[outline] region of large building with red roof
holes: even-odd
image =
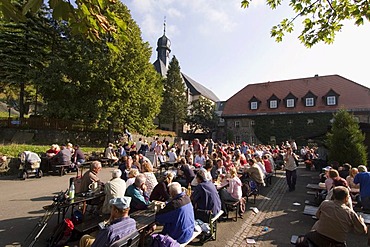
[[[326,132],[334,113],[340,109],[345,109],[353,113],[360,123],[370,123],[370,89],[357,83],[338,75],[319,76],[317,75],[313,77],[260,83],[249,84],[230,98],[226,102],[222,115],[225,125],[220,138],[239,143],[243,141],[251,143],[280,143],[289,139],[294,139],[299,142],[302,142],[313,136],[322,135]]]

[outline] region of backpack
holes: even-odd
[[[151,244],[145,246],[158,247],[180,247],[180,244],[175,240],[171,237],[167,235],[157,234],[153,234],[150,236],[151,240]]]

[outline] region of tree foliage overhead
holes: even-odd
[[[171,123],[175,132],[177,124],[184,124],[187,112],[187,100],[186,96],[184,83],[181,75],[179,63],[176,57],[174,55],[169,64],[169,70],[168,68],[167,76],[164,82],[163,103],[161,107],[161,111],[159,117],[161,123]]]
[[[100,40],[104,35],[108,34],[115,39],[127,39],[125,31],[127,27],[127,23],[117,16],[115,12],[110,9],[120,1],[112,0],[77,0],[72,2],[63,0],[47,0],[48,5],[52,10],[53,19],[66,21],[71,24],[71,31],[76,34],[80,34],[92,41]],[[25,22],[27,13],[36,13],[41,7],[44,1],[40,0],[27,0],[23,2],[11,0],[0,0],[0,11],[4,18],[18,22]],[[106,41],[110,48],[116,52],[120,47],[111,40],[106,40]]]
[[[287,18],[283,19],[278,25],[272,27],[271,35],[277,42],[281,42],[285,33],[293,32],[294,22],[298,17],[303,17],[303,22],[304,27],[299,36],[300,41],[307,47],[311,47],[315,44],[322,41],[328,44],[333,43],[336,33],[340,31],[345,20],[353,20],[356,25],[363,25],[365,21],[370,21],[370,8],[369,1],[365,0],[353,1],[355,0],[328,0],[324,1],[316,0],[290,0],[289,5],[297,15],[289,19]],[[266,0],[266,4],[272,9],[276,9],[284,1],[280,0]],[[247,8],[252,0],[242,0],[241,5],[243,8]]]
[[[340,110],[334,115],[334,119],[331,131],[327,135],[327,143],[329,150],[329,158],[334,161],[337,161],[341,164],[348,163],[354,166],[363,165],[367,165],[367,157],[366,146],[364,145],[365,135],[361,131],[358,124],[353,116],[345,110]]]
[[[148,43],[142,41],[140,29],[132,19],[128,9],[120,2],[108,9],[127,23],[130,37],[129,41],[117,40],[113,41],[125,47],[114,53],[110,52],[106,40],[113,38],[107,34],[101,41],[89,42],[82,37],[71,34],[70,25],[63,22],[55,26],[59,33],[58,38],[55,42],[53,51],[54,57],[40,82],[40,90],[47,105],[45,114],[51,117],[67,119],[78,119],[101,126],[106,126],[111,123],[118,124],[123,127],[143,133],[153,128],[153,120],[158,114],[162,100],[161,93],[163,89],[161,79],[150,62],[151,50]]]
[[[200,97],[199,99],[192,102],[190,108],[190,112],[188,116],[186,121],[189,125],[192,133],[194,133],[198,130],[200,130],[205,133],[209,133],[213,131],[217,126],[218,121],[219,119],[215,112],[215,106],[213,102],[203,97]]]

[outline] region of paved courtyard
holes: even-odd
[[[290,246],[290,237],[294,234],[302,234],[308,231],[315,222],[311,217],[303,215],[304,200],[313,199],[313,195],[307,195],[305,187],[307,183],[319,181],[317,172],[306,171],[303,167],[299,167],[297,190],[293,192],[287,192],[283,172],[278,171],[277,176],[273,178],[273,184],[261,190],[261,194],[257,199],[256,204],[252,203],[254,199],[250,198],[244,219],[240,219],[236,222],[222,222],[218,224],[217,241],[210,241],[203,245],[204,247],[217,246]],[[0,184],[1,191],[0,204],[0,246],[18,246],[34,228],[39,219],[45,212],[42,207],[51,203],[54,195],[59,192],[67,189],[69,178],[76,173],[63,176],[49,176],[38,179],[33,178],[22,181],[12,177],[0,177]],[[46,246],[46,240],[50,235],[56,223],[55,215],[46,227],[35,246]],[[351,234],[348,243],[348,247],[367,246],[367,237]],[[104,168],[99,175],[103,181],[109,181],[111,168]],[[247,238],[256,240],[256,244],[252,245],[245,244]],[[249,207],[256,207],[260,210],[257,214],[251,211]],[[198,246],[196,242],[191,245]],[[296,206],[292,203],[300,203]]]

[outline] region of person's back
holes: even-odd
[[[181,244],[186,242],[191,239],[194,229],[195,222],[194,217],[193,207],[191,203],[190,199],[185,193],[181,192],[181,186],[178,182],[174,182],[170,184],[169,188],[172,199],[167,205],[156,214],[156,221],[159,223],[164,225],[163,229],[162,234],[167,234]]]
[[[120,198],[124,197],[126,190],[126,183],[123,179],[119,178],[121,177],[121,172],[119,169],[115,169],[112,173],[112,179],[106,183],[104,188],[105,190],[105,198],[102,210],[103,213],[106,214],[110,213],[109,201],[114,198]]]
[[[352,230],[357,233],[366,234],[367,228],[362,217],[357,215],[354,211],[345,205],[348,201],[349,197],[349,192],[347,188],[342,186],[338,186],[333,189],[333,200],[326,200],[322,202],[317,211],[316,216],[318,220],[314,225],[309,233],[306,234],[305,238],[312,242],[316,246],[344,246],[349,232]],[[301,247],[308,246],[306,242],[303,241],[296,245]]]
[[[194,190],[192,197],[194,204],[196,204],[198,209],[207,210],[212,210],[213,215],[216,215],[221,209],[221,203],[219,195],[215,186],[211,181],[204,181],[206,182],[199,183],[195,189]]]

